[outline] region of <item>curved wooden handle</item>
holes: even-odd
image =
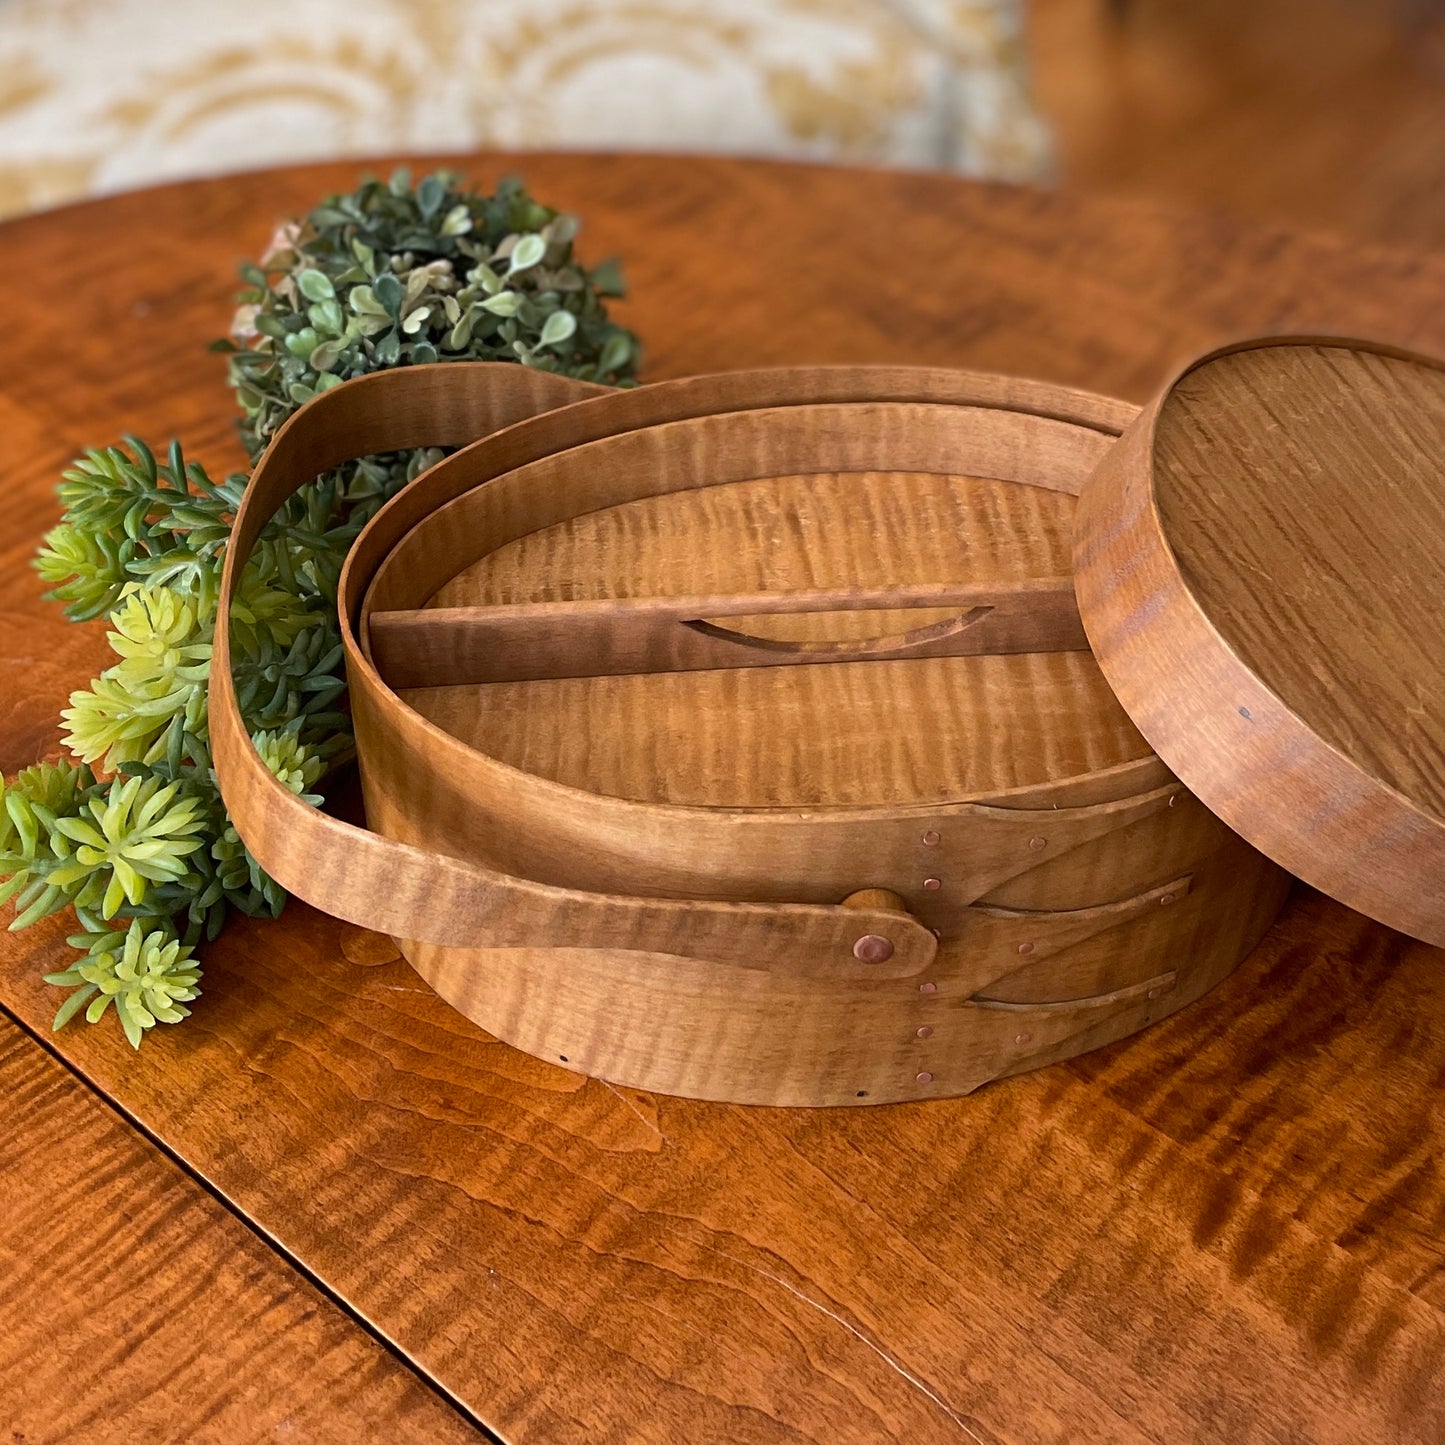
[[[915,973],[933,961],[937,943],[930,931],[906,913],[821,906],[640,898],[575,891],[509,875],[464,859],[420,849],[343,822],[304,803],[272,775],[255,750],[240,714],[231,671],[229,616],[240,575],[266,523],[290,496],[321,473],[357,456],[427,446],[462,446],[539,413],[605,393],[610,389],[509,364],[452,362],[379,373],[332,388],[298,411],[276,434],[253,475],[235,519],[223,571],[209,691],[210,738],[219,785],[233,824],[261,866],[290,892],[336,917],[398,937],[444,946],[609,948],[673,954],[762,969],[788,968],[790,958],[835,960],[839,976],[897,977]]]

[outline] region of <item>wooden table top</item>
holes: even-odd
[[[0,1416],[23,1441],[258,1438],[668,1442],[1437,1441],[1445,1437],[1445,958],[1301,888],[1257,953],[1207,998],[1130,1041],[955,1101],[835,1112],[753,1110],[654,1097],[585,1080],[496,1043],[441,1003],[400,960],[363,968],[368,938],[296,904],[279,923],[236,920],[205,953],[205,995],[184,1027],[158,1030],[136,1056],[115,1027],[48,1029],[58,999],[39,977],[62,956],[63,919],[4,937],[0,951]],[[913,362],[1025,373],[1142,400],[1185,353],[1251,330],[1348,331],[1445,353],[1445,260],[1243,227],[1215,219],[930,177],[733,162],[531,156],[520,167],[538,195],[585,217],[584,254],[623,256],[635,298],[620,313],[648,342],[648,377],[787,362]],[[56,746],[58,708],[102,664],[104,627],[66,624],[25,563],[56,514],[51,487],[73,454],[131,430],[225,470],[239,460],[222,360],[203,349],[227,324],[236,261],[262,249],[274,221],[355,180],[356,164],[257,173],[122,197],[0,226],[8,319],[0,378],[0,454],[9,523],[0,539],[0,764],[8,774]],[[519,163],[481,156],[464,168],[485,184]]]

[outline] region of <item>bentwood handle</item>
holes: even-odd
[[[576,947],[654,951],[758,968],[786,966],[788,958],[835,962],[840,975],[865,970],[870,977],[910,975],[929,965],[937,949],[933,933],[905,912],[804,904],[761,904],[607,895],[550,886],[402,843],[336,819],[303,802],[272,775],[256,751],[239,712],[231,670],[229,622],[236,586],[264,526],[289,497],[320,474],[358,456],[429,446],[465,446],[515,422],[605,393],[607,389],[508,363],[450,362],[373,374],[330,389],[299,410],[275,435],[253,475],[237,513],[223,571],[209,692],[210,737],[219,785],[233,824],[261,866],[288,891],[338,918],[405,939],[458,947]]]

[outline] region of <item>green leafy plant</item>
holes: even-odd
[[[59,484],[63,520],[46,536],[36,567],[72,621],[108,616],[114,662],[61,713],[70,758],[35,765],[0,787],[0,902],[14,901],[16,929],[70,907],[83,929],[67,940],[80,959],[46,981],[70,991],[55,1017],[57,1029],[79,1013],[96,1023],[111,1006],[135,1048],[156,1022],[179,1023],[198,994],[197,945],[216,936],[231,907],[253,916],[280,913],[285,892],[256,865],[224,812],[209,751],[206,699],[222,556],[247,477],[240,473],[215,482],[173,442],[164,462],[134,437],[78,459]],[[639,355],[636,339],[607,317],[605,300],[622,292],[614,266],[584,269],[572,255],[576,222],[536,202],[513,180],[489,196],[461,188],[444,173],[412,181],[401,171],[387,183],[369,181],[279,229],[262,261],[247,268],[230,339],[220,343],[242,413],[240,435],[253,460],[292,411],[341,380],[387,367],[452,359],[504,360],[621,386],[632,383]],[[324,476],[294,496],[267,530],[245,572],[232,616],[234,671],[241,708],[259,752],[275,776],[309,803],[320,804],[326,776],[352,755],[335,602],[340,569],[351,542],[382,503],[441,453],[420,451],[361,459]]]
[[[57,1013],[55,1027],[60,1028],[85,1005],[88,1022],[97,1022],[113,1002],[127,1039],[138,1049],[145,1032],[157,1022],[175,1023],[190,1015],[185,1003],[196,998],[201,971],[192,958],[192,950],[163,929],[145,931],[137,920],[125,931],[88,924],[86,932],[69,937],[70,946],[83,950],[84,958],[66,971],[45,975],[46,983],[73,989]]]
[[[615,262],[587,270],[572,255],[577,222],[534,201],[515,179],[503,181],[491,197],[458,190],[446,174],[427,176],[413,189],[404,170],[387,184],[369,180],[348,196],[332,197],[302,222],[279,226],[262,261],[241,271],[248,285],[232,323],[232,338],[216,346],[231,353],[230,377],[244,415],[241,437],[254,458],[297,406],[346,379],[392,366],[452,359],[519,361],[531,367],[615,385],[631,384],[640,357],[636,337],[607,317],[605,299],[623,294]],[[331,479],[356,531],[392,490],[438,457],[436,453],[416,452],[368,459],[342,469]]]

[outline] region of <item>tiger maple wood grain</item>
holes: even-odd
[[[1186,376],[1161,413],[1156,440],[1160,521],[1190,588],[1228,644],[1326,741],[1435,814],[1445,809],[1445,371],[1399,357],[1337,347],[1300,346],[1236,351]]]
[[[1192,365],[1130,427],[1085,490],[1075,544],[1079,607],[1106,676],[1146,738],[1219,816],[1305,880],[1369,914],[1437,945],[1445,942],[1445,715],[1442,711],[1445,523],[1440,446],[1445,437],[1445,377],[1441,364],[1366,342],[1286,338],[1231,346]]]
[[[343,926],[296,905],[278,923],[237,920],[206,953],[205,994],[186,1026],[148,1041],[142,1069],[118,1032],[70,1029],[55,1038],[70,1060],[510,1440],[558,1442],[1059,1442],[1435,1445],[1445,1432],[1445,1287],[1442,1283],[1445,979],[1439,954],[1304,890],[1251,958],[1204,1000],[1123,1045],[947,1103],[831,1113],[737,1110],[611,1090],[488,1041],[397,964],[362,970],[342,957]],[[536,192],[585,216],[584,255],[623,254],[634,294],[620,313],[648,339],[648,376],[816,360],[984,367],[1147,400],[1174,364],[1231,334],[1328,327],[1445,352],[1445,258],[1350,247],[1186,214],[908,175],[707,161],[525,157]],[[182,432],[191,452],[222,470],[238,457],[220,362],[195,348],[225,326],[236,259],[262,250],[276,218],[356,179],[348,163],[195,184],[0,227],[0,257],[13,277],[0,378],[0,447],[11,526],[0,537],[0,761],[9,773],[55,743],[58,708],[106,658],[102,624],[75,628],[40,598],[27,560],[54,515],[53,478],[83,444]],[[63,957],[63,925],[0,938],[0,1001],[46,1029],[56,997],[37,977]],[[520,162],[493,156],[464,167],[485,183]]]
[[[358,1438],[418,1442],[480,1441],[483,1436],[217,1202],[26,1037],[9,1019],[0,1017],[0,1243],[0,1416],[6,1439],[30,1445],[76,1445],[80,1442],[182,1440],[227,1445],[295,1438],[318,1442],[355,1442]]]
[[[235,828],[272,878],[326,912],[394,934],[423,977],[476,1024],[540,1057],[622,1085],[736,1103],[821,1106],[946,1097],[1117,1039],[1198,998],[1249,951],[1281,907],[1288,877],[1235,837],[1200,837],[1198,804],[1175,785],[1130,790],[1155,764],[1147,755],[1071,777],[1059,763],[1094,720],[1078,717],[1097,666],[1055,611],[1009,633],[982,632],[978,647],[1066,657],[1034,724],[1015,729],[1003,699],[960,688],[955,704],[990,751],[1036,748],[1034,784],[981,795],[947,793],[927,808],[901,785],[900,804],[842,800],[806,779],[816,803],[779,807],[762,788],[724,804],[740,783],[732,757],[709,756],[699,804],[653,803],[634,784],[609,794],[583,771],[574,785],[514,767],[441,728],[388,684],[393,633],[370,636],[371,619],[413,618],[425,674],[469,676],[468,631],[426,627],[431,584],[444,569],[591,511],[727,487],[800,466],[808,455],[847,478],[897,459],[904,472],[964,465],[1004,484],[978,499],[943,571],[969,577],[971,542],[997,529],[1006,542],[979,547],[982,568],[1032,521],[1059,533],[1040,552],[1063,551],[1076,491],[1115,435],[1125,405],[1032,381],[871,368],[740,374],[602,395],[508,365],[449,364],[372,375],[334,388],[283,425],[253,474],[235,521],[220,588],[208,718],[216,775]],[[309,808],[266,770],[237,711],[227,638],[236,583],[265,521],[316,473],[352,456],[431,442],[462,445],[368,522],[343,569],[339,614],[369,831]],[[907,585],[922,580],[907,540],[939,525],[900,485],[892,532],[855,532],[846,488],[821,495],[820,548],[803,559],[850,594],[855,546],[882,554],[875,566]],[[855,701],[834,715],[794,711],[795,725],[828,741],[879,705],[921,715],[942,658],[848,664]],[[770,569],[769,540],[793,506],[785,475],[764,527],[720,534],[754,595]],[[976,909],[1048,862],[1049,884],[1010,934]],[[885,750],[824,748],[819,757],[854,799],[891,759]],[[992,990],[1034,952],[1062,954],[1058,987],[1039,977],[1012,1002]],[[775,737],[782,717],[734,695],[729,726],[744,744]],[[989,583],[1006,615],[1059,582],[1018,571]],[[810,699],[810,679],[840,664],[802,662],[779,671],[775,697]],[[629,524],[643,570],[659,543],[655,509]],[[550,713],[529,725],[566,734],[585,756],[573,716]],[[610,721],[625,758],[638,710],[624,707]],[[1181,868],[1191,879],[1186,895],[1152,891]],[[1031,499],[1044,488],[1070,504],[1041,515]],[[687,732],[693,717],[685,705],[665,715],[668,731]],[[880,888],[909,911],[861,907]],[[669,766],[643,746],[632,773]],[[810,613],[813,634],[826,637],[832,612]],[[1088,976],[1099,986],[1080,996],[1062,980]],[[588,569],[606,576],[613,559],[599,551]],[[675,661],[644,655],[639,669]]]
[[[1025,787],[1150,755],[1100,679],[1053,653],[919,663],[870,662],[816,668],[804,684],[777,686],[774,669],[538,681],[471,687],[439,686],[405,692],[408,703],[448,732],[520,769],[605,794],[690,805],[769,806],[940,802],[956,796]],[[1047,751],[1041,744],[1057,717],[1058,699],[1068,690],[1083,721]],[[735,720],[743,712],[770,719],[769,730],[738,730]],[[539,712],[570,720],[568,730],[529,726]],[[909,689],[906,709],[889,705],[905,675]],[[825,716],[831,723],[826,735],[814,725]],[[1000,717],[1012,719],[1006,730],[993,724]]]
[[[765,805],[934,802],[1066,778],[1144,757],[1149,751],[1087,657],[1032,652],[1016,656],[672,675],[644,671],[612,679],[552,680],[489,687],[483,695],[444,684],[407,694],[413,707],[471,744],[527,771],[606,794],[688,804]],[[820,472],[699,487],[590,511],[518,537],[470,562],[434,594],[439,606],[771,589],[782,595],[804,588],[960,579],[1001,588],[1039,577],[1069,576],[1072,497],[1064,490],[924,472]],[[729,618],[727,623],[770,638],[865,638],[957,614],[927,610]],[[558,726],[530,726],[533,716],[557,719]]]

